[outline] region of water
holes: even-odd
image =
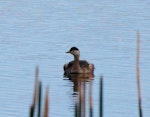
[[[64,53],[73,46],[77,46],[81,52],[81,59],[85,59],[91,62],[95,65],[95,76],[93,82],[93,97],[94,117],[98,116],[99,98],[99,79],[100,75],[104,75],[104,117],[138,117],[137,89],[136,80],[136,60],[136,30],[140,31],[141,37],[141,57],[140,61],[141,69],[141,77],[142,99],[143,115],[146,117],[150,116],[150,101],[149,86],[150,82],[149,77],[150,64],[149,60],[150,52],[150,42],[149,37],[150,28],[149,0],[142,1],[138,0],[116,1],[112,0],[108,1],[100,1],[96,0],[90,1],[79,0],[75,1],[68,1],[62,0],[58,2],[54,0],[49,1],[35,0],[14,0],[12,1],[8,0],[6,1],[0,1],[0,61],[0,109],[0,115],[4,117],[27,117],[29,114],[29,107],[32,102],[34,84],[35,68],[38,64],[40,72],[39,76],[44,88],[49,84],[50,90],[50,116],[55,117],[74,117],[74,108],[76,100],[76,96],[74,96],[73,83],[63,77],[63,65],[68,61],[72,60],[72,56]],[[87,82],[87,88],[89,85]],[[43,95],[45,93],[43,89]]]

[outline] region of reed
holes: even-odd
[[[38,100],[38,117],[42,116],[41,115],[41,99],[42,95],[41,97],[42,91],[42,84],[40,80],[39,82],[39,87]]]
[[[142,107],[141,96],[141,92],[140,79],[140,34],[141,33],[137,32],[137,48],[136,61],[136,71],[137,79],[138,93],[138,100],[139,112],[139,116],[142,117],[143,116],[142,111]]]
[[[34,108],[33,103],[30,108],[30,115],[28,116],[33,117],[34,117]]]
[[[101,117],[103,117],[103,77],[101,75],[100,80],[100,90],[99,95],[100,93],[99,100],[99,106],[100,104],[99,110],[100,114],[98,115]]]
[[[43,117],[48,117],[49,107],[49,87],[47,85],[46,92],[45,101],[44,112]]]
[[[33,100],[30,108],[30,112],[29,116],[31,117],[35,117],[35,115],[36,115],[38,116],[36,117],[41,117],[41,109],[42,99],[41,101],[42,97],[42,85],[41,80],[40,82],[38,76],[39,78],[39,71],[38,67],[36,67],[35,78],[35,82],[34,91]],[[48,108],[49,104],[49,90],[48,92],[49,88],[47,86],[46,90],[46,94],[45,101],[44,111],[42,112],[44,112],[43,117],[48,117],[48,113],[49,107]],[[36,114],[35,114],[35,110],[37,107],[37,114]]]
[[[30,108],[30,117],[34,117],[35,109],[37,97],[38,91],[38,77],[39,71],[38,67],[36,67],[35,78],[35,80],[34,91],[32,104]]]

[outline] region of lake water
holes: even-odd
[[[36,66],[39,66],[39,77],[42,82],[43,88],[43,99],[45,92],[45,87],[49,84],[50,100],[50,108],[49,115],[52,117],[74,117],[74,109],[77,98],[74,94],[73,82],[63,77],[63,66],[66,62],[70,61],[74,58],[64,52],[68,51],[73,46],[77,46],[81,52],[81,59],[85,59],[94,64],[96,68],[94,74],[95,76],[92,82],[93,110],[94,117],[97,117],[99,113],[99,78],[102,74],[104,78],[104,117],[138,117],[137,85],[136,76],[136,40],[137,38],[136,31],[139,31],[141,35],[141,57],[140,61],[141,71],[141,81],[142,101],[143,113],[144,117],[150,117],[150,78],[150,64],[149,60],[150,56],[150,2],[147,0],[128,0],[124,1],[120,0],[111,0],[107,1],[101,0],[75,0],[71,1],[67,0],[59,0],[61,1],[51,0],[1,0],[0,3],[0,79],[0,115],[4,117],[25,117],[29,116],[29,108],[32,102],[34,84],[35,70]],[[86,85],[88,90],[89,84],[87,81]]]

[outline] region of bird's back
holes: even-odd
[[[94,65],[89,63],[85,60],[80,60],[79,63],[81,69],[83,73],[93,73],[94,69]],[[74,61],[72,61],[64,65],[64,69],[66,75],[67,74],[71,73],[71,69],[74,63]]]

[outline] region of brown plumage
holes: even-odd
[[[80,54],[80,52],[78,48],[74,47],[73,47],[67,52],[65,53],[69,53],[73,55],[74,57],[74,61],[72,61],[68,63],[67,62],[64,66],[64,74],[67,75],[75,73],[79,74],[80,73],[93,73],[94,69],[94,65],[90,63],[89,63],[85,60],[79,60]]]

